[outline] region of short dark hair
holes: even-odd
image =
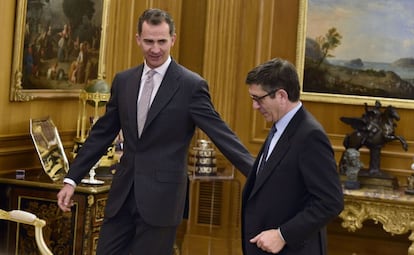
[[[158,25],[162,23],[162,22],[166,22],[169,26],[169,32],[172,36],[175,32],[175,25],[173,20],[170,14],[165,11],[160,9],[152,8],[153,9],[148,9],[143,12],[139,18],[138,23],[138,35],[141,35],[142,31],[142,27],[144,22],[148,22],[150,24],[154,25]]]
[[[266,92],[270,92],[279,89],[283,89],[287,92],[289,100],[293,102],[298,101],[300,97],[300,86],[297,72],[295,66],[288,61],[280,58],[274,58],[264,63],[259,65],[254,68],[247,74],[246,81],[247,85],[257,84],[261,86]]]

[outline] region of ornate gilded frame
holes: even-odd
[[[30,133],[36,150],[40,160],[42,166],[45,173],[55,182],[63,181],[63,179],[67,173],[69,169],[69,162],[66,156],[63,145],[60,138],[57,128],[50,117],[43,117],[45,118],[30,119]]]
[[[52,80],[44,78],[37,83],[40,88],[29,88],[25,87],[24,72],[25,56],[25,41],[27,33],[26,23],[28,19],[27,16],[31,10],[29,9],[28,2],[33,3],[36,1],[22,0],[18,0],[16,7],[16,15],[14,39],[13,55],[10,92],[10,101],[28,101],[38,99],[49,99],[78,97],[82,89],[80,86],[72,88],[69,83],[66,89],[54,88],[59,85],[58,83],[50,84]],[[95,76],[99,79],[105,79],[105,63],[107,43],[106,41],[110,0],[92,0],[93,3],[99,3],[102,11],[102,18],[99,42],[99,45],[97,57],[97,68]],[[40,1],[36,2],[39,4],[44,4]],[[43,71],[42,75],[46,77]]]
[[[393,105],[394,107],[414,109],[414,101],[410,99],[393,98],[387,97],[368,96],[345,94],[323,93],[307,92],[303,89],[307,86],[304,81],[305,72],[304,74],[305,66],[306,42],[308,22],[308,5],[312,4],[312,0],[299,0],[299,14],[297,40],[297,53],[296,64],[301,81],[301,98],[305,101],[312,101],[347,104],[352,104],[361,105],[366,102],[370,105],[374,105],[376,100],[380,100],[385,105]],[[384,33],[383,29],[377,29],[378,33]],[[395,12],[391,7],[389,10]],[[414,83],[411,82],[413,87],[414,87]],[[344,2],[348,0],[340,0]]]

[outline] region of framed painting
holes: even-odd
[[[386,104],[402,108],[414,108],[414,22],[411,22],[414,8],[414,1],[410,0],[300,0],[298,28],[297,58],[296,63],[302,82],[302,100],[350,104],[360,104],[367,103],[373,105],[377,99]]]
[[[104,63],[106,47],[106,34],[108,19],[109,0],[17,0],[12,69],[10,96],[10,101],[26,101],[44,98],[63,98],[78,97],[81,90],[93,79],[105,79],[105,67]]]

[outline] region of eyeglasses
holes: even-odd
[[[258,103],[258,104],[262,104],[263,99],[275,93],[279,90],[281,89],[276,89],[274,90],[273,90],[266,94],[262,96],[250,95],[251,99]]]

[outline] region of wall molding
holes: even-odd
[[[41,166],[39,159],[30,134],[10,134],[8,135],[0,135],[0,166],[1,170],[13,170],[21,168],[26,169],[40,168]],[[74,144],[73,140],[76,134],[76,131],[63,131],[59,133],[61,140],[67,155],[69,156],[69,153],[72,149]]]

